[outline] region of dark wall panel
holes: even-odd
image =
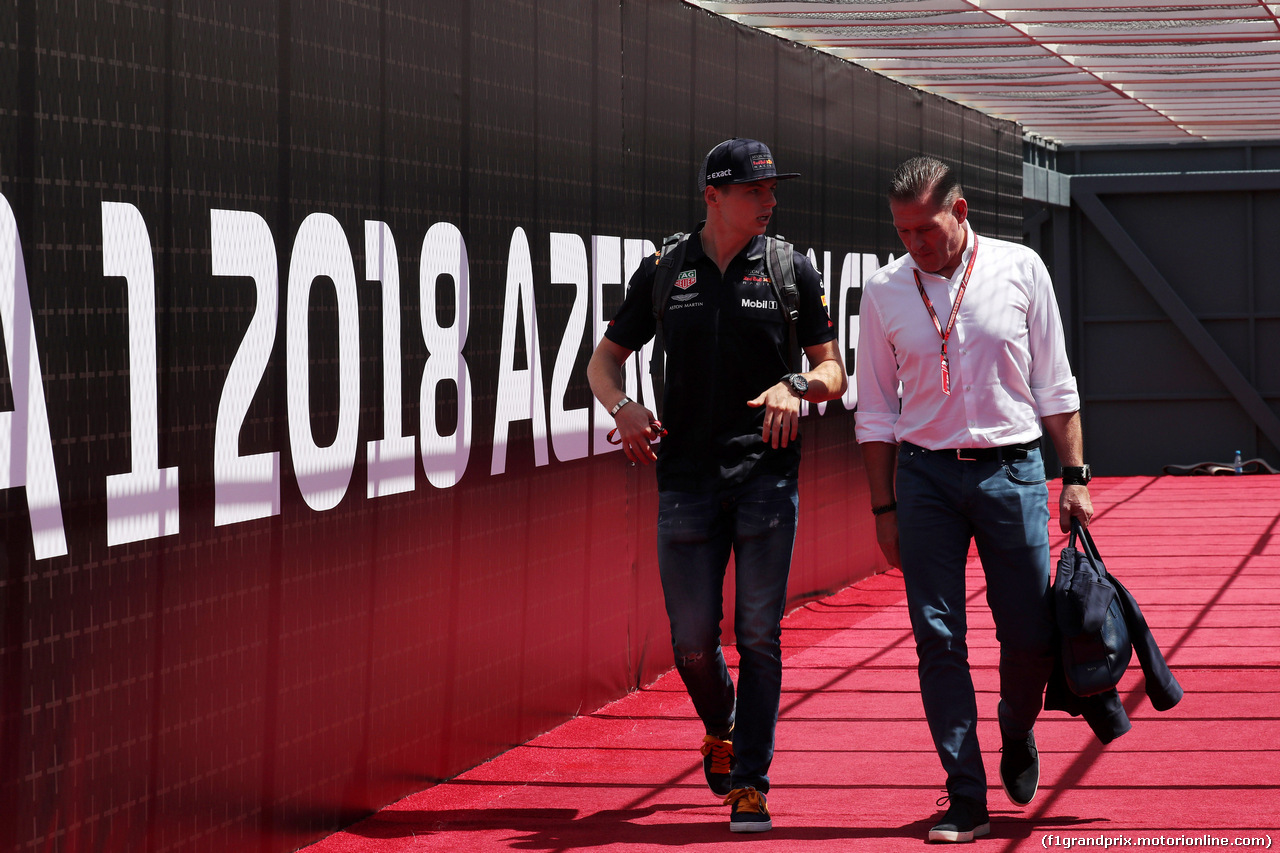
[[[653,243],[700,218],[694,169],[709,146],[732,134],[767,139],[783,166],[805,174],[785,187],[778,227],[823,268],[852,369],[860,282],[898,246],[881,198],[890,168],[925,145],[978,177],[977,227],[996,233],[1021,165],[997,141],[1008,127],[884,81],[854,67],[671,1],[482,0],[427,4],[405,0],[146,0],[63,3],[10,0],[0,15],[0,284],[5,291],[0,401],[0,851],[287,851],[652,680],[672,662],[652,543],[656,501],[651,470],[631,468],[602,438],[610,422],[589,395],[584,368],[603,324],[623,299],[626,276]],[[801,524],[790,596],[796,605],[881,568],[853,426],[854,395],[807,412]]]
[[[1272,271],[1280,260],[1274,234],[1280,225],[1279,145],[1263,142],[1065,149],[1051,153],[1055,166],[1070,182],[1071,207],[1032,206],[1027,217],[1053,272],[1066,319],[1070,350],[1082,391],[1086,451],[1097,474],[1158,474],[1168,466],[1191,466],[1201,462],[1231,463],[1234,453],[1280,465],[1280,371],[1276,348],[1280,295]]]

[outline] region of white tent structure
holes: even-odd
[[[1025,134],[1052,144],[1117,144],[1280,139],[1280,6],[1249,0],[959,0],[685,0],[743,24],[830,53],[908,85],[1020,124]]]

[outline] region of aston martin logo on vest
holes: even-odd
[[[679,274],[674,284],[678,288],[685,291],[696,283],[696,271],[690,270]]]

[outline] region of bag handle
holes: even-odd
[[[1082,552],[1100,575],[1108,575],[1099,552],[1087,527],[1077,517],[1072,516],[1070,520],[1070,533],[1068,547],[1074,547],[1077,537],[1079,538]]]

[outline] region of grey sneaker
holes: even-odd
[[[1033,800],[1037,792],[1040,773],[1040,767],[1034,733],[1030,731],[1025,737],[1015,738],[1002,733],[1002,755],[999,768],[1002,787],[1011,802],[1018,806],[1026,806]]]
[[[987,835],[990,831],[989,815],[986,806],[977,800],[964,796],[949,797],[944,795],[938,802],[939,807],[950,800],[950,806],[940,821],[931,828],[928,835],[928,842],[971,843],[975,838]]]

